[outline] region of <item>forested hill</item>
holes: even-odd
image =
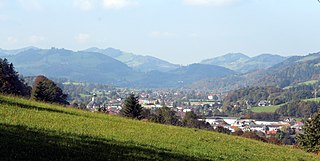
[[[189,85],[196,81],[197,81],[210,78],[216,79],[217,78],[221,78],[225,76],[237,74],[233,71],[223,67],[211,65],[199,64],[192,64],[187,66],[182,66],[174,70],[168,72],[152,71],[147,73],[139,80],[133,83],[137,87],[181,87]]]
[[[262,54],[254,57],[250,57],[244,54],[240,53],[230,53],[225,55],[209,59],[204,60],[200,63],[202,64],[206,64],[222,66],[227,68],[241,73],[245,73],[263,69],[266,69],[273,66],[274,65],[280,63],[286,59],[287,58],[279,55],[271,54]]]
[[[131,68],[121,62],[103,54],[98,53],[82,52],[74,52],[69,50],[52,48],[47,50],[37,49],[29,49],[18,53],[14,55],[10,55],[4,56],[11,62],[12,62],[19,73],[25,76],[35,76],[41,74],[51,77],[60,78],[66,78],[79,81],[85,81],[99,83],[111,83],[115,82],[119,83],[133,76],[135,73]]]
[[[320,77],[320,53],[314,53],[304,56],[294,56],[287,59],[280,63],[273,66],[269,68],[256,71],[250,72],[244,74],[230,75],[222,78],[201,80],[192,84],[190,87],[199,88],[222,89],[228,91],[241,88],[241,87],[254,86],[277,86],[281,88],[288,86],[295,85],[301,82],[312,80],[318,80]]]
[[[285,61],[284,62],[272,67],[267,70],[265,76],[257,82],[257,84],[262,85],[273,85],[278,86],[282,88],[287,86],[294,85],[298,83],[307,81],[312,80],[318,80],[320,77],[320,53],[314,53],[316,54],[312,54],[302,57],[294,57]]]
[[[122,50],[111,48],[101,49],[94,47],[85,50],[83,51],[90,52],[95,52],[104,54],[120,61],[124,63],[135,70],[138,71],[144,72],[157,71],[165,72],[176,69],[180,66],[179,65],[173,64],[164,60],[162,60],[158,58],[150,56],[146,56],[120,51]]]
[[[0,50],[0,55],[3,54],[2,58],[7,58],[9,62],[12,62],[18,72],[24,76],[30,76],[45,75],[52,78],[64,78],[69,80],[94,83],[109,84],[128,87],[155,88],[156,87],[179,87],[188,85],[199,80],[211,78],[218,78],[235,74],[234,71],[219,66],[199,64],[193,64],[186,66],[171,66],[164,61],[149,57],[143,56],[139,66],[152,71],[140,71],[135,68],[130,67],[117,59],[123,59],[128,56],[135,59],[133,61],[140,61],[139,56],[131,54],[126,54],[120,51],[113,49],[107,49],[102,51],[105,53],[97,53],[101,50],[96,50],[90,49],[95,52],[83,51],[74,52],[70,50],[53,48],[49,49],[40,49],[31,47],[18,50]],[[168,68],[159,69],[161,65],[163,67],[167,66]]]

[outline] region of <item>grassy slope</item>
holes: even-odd
[[[274,112],[279,108],[281,108],[279,107],[283,104],[279,105],[270,106],[258,107],[253,107],[251,110],[251,111],[256,113],[269,112]]]
[[[312,155],[297,149],[263,143],[253,140],[206,131],[157,124],[126,119],[118,117],[75,110],[52,105],[34,102],[27,100],[10,97],[0,96],[0,160],[315,160],[320,159]]]
[[[316,98],[304,99],[304,101],[311,101],[320,102],[320,97],[318,97],[315,99]]]
[[[318,80],[308,80],[310,81],[301,82],[296,85],[296,86],[301,85],[312,85],[318,82]],[[282,88],[284,89],[289,89],[293,87],[294,86],[288,86],[286,87]]]

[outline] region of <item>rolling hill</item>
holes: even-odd
[[[11,62],[12,62],[19,73],[21,73],[26,76],[33,76],[42,74],[49,77],[62,78],[66,78],[72,80],[92,82],[99,83],[125,83],[127,79],[132,77],[136,73],[130,68],[121,62],[103,54],[91,52],[74,52],[70,50],[52,48],[47,50],[43,49],[29,49],[18,53],[14,55],[10,55],[4,56]]]
[[[314,53],[304,56],[294,56],[290,57],[283,61],[268,68],[241,74],[234,75],[230,75],[222,78],[214,79],[201,80],[197,82],[194,82],[191,86],[198,88],[224,89],[224,91],[228,91],[248,86],[277,86],[283,88],[289,86],[293,86],[303,82],[315,80],[319,80],[320,76],[320,53]],[[269,60],[264,58],[260,60]]]
[[[225,55],[201,61],[201,64],[207,64],[220,66],[225,67],[232,70],[238,71],[242,68],[239,66],[245,65],[243,64],[251,58],[246,55],[241,53],[230,53]]]
[[[295,148],[274,145],[244,138],[196,129],[178,127],[133,120],[97,113],[87,112],[74,109],[61,107],[56,105],[41,103],[14,97],[4,96],[0,95],[0,100],[0,160],[107,160],[260,160],[319,160],[319,157]]]
[[[145,72],[154,71],[158,71],[165,72],[176,69],[180,66],[179,65],[173,64],[163,60],[150,56],[146,56],[138,55],[131,53],[124,52],[120,50],[112,48],[101,49],[93,47],[85,50],[83,51],[96,52],[101,53],[109,56],[122,62],[126,64],[130,67],[137,71]]]
[[[222,67],[213,65],[199,64],[193,64],[186,66],[182,66],[174,70],[168,72],[152,71],[147,73],[137,81],[134,82],[135,86],[138,87],[147,87],[151,88],[164,87],[180,87],[188,85],[196,81],[212,78],[212,79],[219,78],[227,76],[236,74],[237,73],[229,69]]]
[[[289,59],[270,68],[264,73],[265,76],[258,80],[257,84],[262,85],[276,85],[283,88],[287,86],[295,85],[301,82],[304,82],[312,80],[318,80],[320,77],[320,53],[314,53],[306,56],[296,56]]]
[[[64,78],[70,80],[95,83],[111,84],[128,87],[154,88],[163,87],[180,87],[202,79],[223,77],[224,76],[234,74],[235,72],[223,67],[210,65],[198,64],[194,64],[187,66],[177,66],[153,57],[136,55],[120,52],[122,51],[110,48],[104,50],[93,48],[89,49],[93,52],[88,50],[75,52],[70,50],[53,48],[49,49],[40,49],[32,47],[15,50],[4,50],[2,58],[6,58],[13,63],[18,72],[25,76],[35,76],[41,74],[51,78]],[[117,59],[127,60],[131,60],[129,64],[134,62],[139,65],[132,68]],[[144,69],[144,71],[139,70],[139,68]]]
[[[273,66],[274,65],[280,63],[286,59],[287,58],[278,55],[266,54],[262,54],[254,57],[250,57],[241,53],[231,53],[218,57],[216,57],[211,59],[207,59],[202,61],[201,64],[208,64],[222,66],[227,68],[241,73],[245,73],[263,69],[266,69]]]

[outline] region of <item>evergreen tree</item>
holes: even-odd
[[[310,120],[307,121],[304,126],[304,133],[297,136],[297,140],[299,145],[305,150],[309,152],[319,152],[320,150],[320,113],[318,113],[315,117]]]
[[[24,81],[25,80],[20,79],[18,73],[15,71],[12,63],[9,64],[7,60],[8,59],[1,59],[0,57],[0,93],[17,95],[30,97],[30,87],[25,84]]]
[[[32,89],[32,94],[31,98],[38,101],[42,101],[46,102],[64,104],[68,104],[67,100],[66,102],[67,96],[67,95],[63,93],[62,89],[55,84],[52,80],[50,80],[44,76],[41,75],[36,77],[33,88]]]
[[[130,94],[125,100],[122,106],[120,113],[121,116],[128,117],[134,119],[141,119],[142,117],[143,108],[142,107],[139,103],[138,96],[133,95],[135,94]]]

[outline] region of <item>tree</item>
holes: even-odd
[[[317,113],[315,117],[314,117],[310,120],[306,121],[306,122],[303,129],[304,129],[304,133],[303,134],[299,134],[297,137],[298,144],[305,150],[309,152],[319,152],[320,150],[320,113]]]
[[[8,59],[1,59],[0,57],[0,93],[17,95],[29,97],[30,95],[31,88],[25,84],[23,79],[20,79],[18,73],[15,71],[12,63],[9,64],[7,60]]]
[[[125,100],[122,106],[120,113],[121,116],[128,117],[134,119],[141,119],[142,117],[143,108],[142,107],[139,103],[138,96],[133,95],[135,94],[130,94]]]
[[[171,110],[171,109],[166,106],[164,106],[162,107],[156,111],[156,113],[152,116],[151,121],[154,122],[163,124],[174,125],[180,125],[180,122],[178,116],[176,116],[175,112]]]
[[[191,128],[207,129],[211,130],[212,128],[210,124],[204,121],[199,121],[197,116],[194,112],[190,111],[191,112],[186,112],[186,113],[182,121],[183,126]]]
[[[52,103],[65,104],[63,105],[70,104],[65,100],[67,99],[67,95],[63,93],[62,89],[59,87],[51,80],[42,75],[36,77],[32,90],[31,98],[38,101],[42,101]]]

